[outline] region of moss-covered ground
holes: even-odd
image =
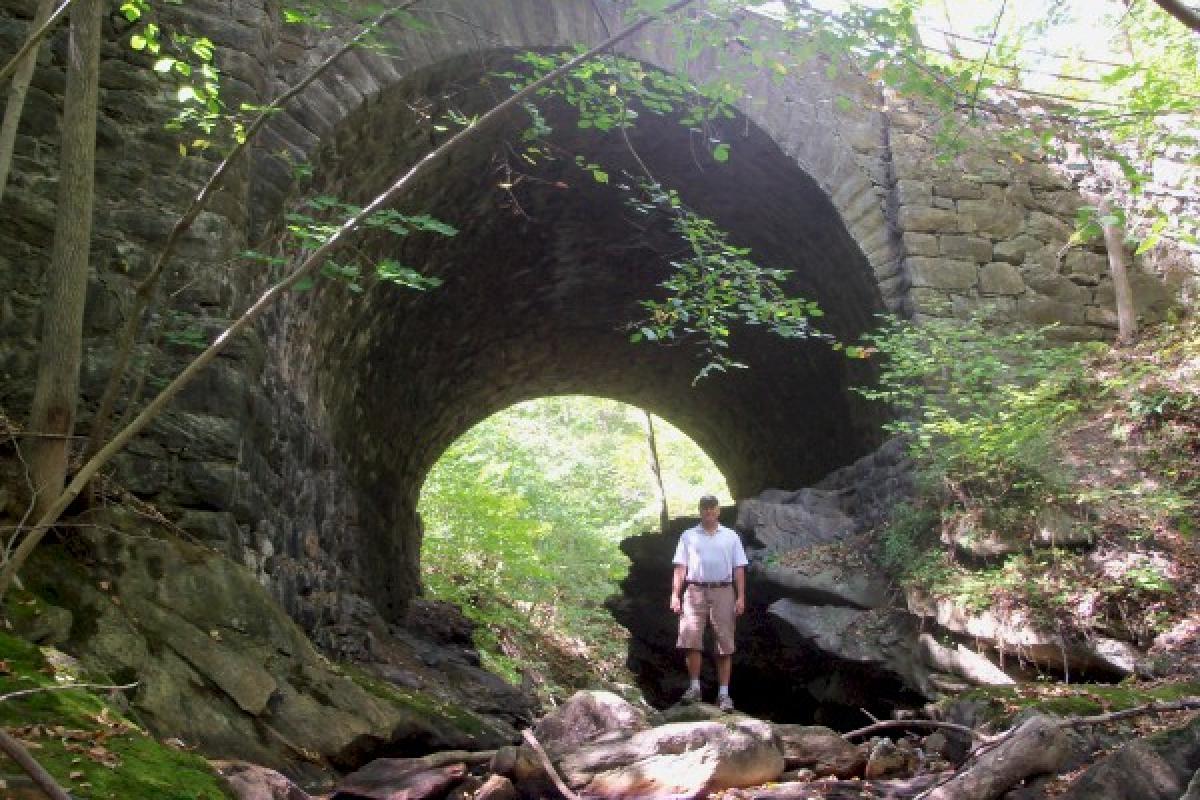
[[[0,701],[0,726],[16,737],[62,786],[76,796],[96,800],[131,800],[139,797],[160,800],[223,800],[232,796],[204,758],[160,743],[120,711],[116,703],[89,690],[61,688],[72,682],[95,680],[75,673],[70,660],[56,656],[12,635],[0,632],[0,695],[47,689]],[[0,774],[19,775],[20,769],[6,758],[0,758]],[[31,598],[14,592],[7,605],[31,605]]]

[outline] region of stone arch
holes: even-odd
[[[847,390],[870,374],[820,342],[789,343],[749,330],[740,354],[752,369],[692,385],[698,365],[685,351],[632,345],[620,327],[638,300],[652,294],[662,273],[637,269],[621,253],[628,226],[610,187],[578,182],[564,200],[549,189],[531,197],[527,218],[497,223],[487,168],[491,145],[475,145],[414,191],[415,210],[428,210],[465,229],[455,240],[397,246],[369,239],[362,247],[380,257],[396,254],[428,268],[446,282],[438,291],[419,297],[382,285],[355,297],[334,286],[288,302],[268,332],[282,384],[299,399],[306,432],[286,446],[302,484],[324,487],[303,499],[309,511],[282,515],[290,519],[346,518],[356,533],[330,532],[362,581],[362,591],[388,616],[398,615],[416,590],[420,535],[414,508],[425,473],[457,436],[494,411],[521,400],[560,392],[596,394],[645,408],[671,421],[710,454],[739,497],[773,486],[801,486],[877,445],[879,414]],[[671,120],[644,117],[632,135],[653,152],[658,176],[773,267],[802,261],[791,288],[827,306],[829,331],[851,341],[885,308],[903,309],[903,288],[882,206],[885,165],[882,120],[874,111],[838,117],[826,76],[823,70],[778,83],[763,79],[749,89],[729,173],[694,169],[685,131]],[[257,159],[251,207],[259,230],[278,214],[291,177],[281,153],[313,162],[321,189],[364,203],[429,146],[402,118],[406,99],[478,79],[480,53],[502,59],[514,49],[549,48],[603,37],[590,3],[514,0],[510,3],[448,3],[480,29],[498,33],[490,48],[468,35],[400,37],[395,46],[407,61],[402,74],[390,61],[369,52],[349,54],[344,68],[307,90],[301,103],[276,119]],[[334,452],[344,474],[335,487],[316,478],[298,453],[327,447]],[[651,38],[628,53],[649,63],[667,66],[667,42]],[[576,137],[569,143],[587,153],[590,146],[619,161],[613,146]],[[503,280],[474,267],[486,257],[504,266]],[[332,515],[318,510],[322,503],[345,510]],[[277,537],[296,542],[300,531]]]

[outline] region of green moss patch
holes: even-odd
[[[127,798],[155,798],[159,800],[224,800],[233,796],[203,758],[159,743],[99,696],[85,690],[58,690],[22,696],[0,703],[0,725],[26,744],[32,755],[70,792],[96,800],[123,800]],[[73,675],[70,663],[46,658],[40,649],[16,637],[0,633],[0,695],[42,687],[54,687],[87,676]],[[0,773],[16,774],[21,771],[7,759],[0,759]]]
[[[468,709],[440,700],[424,693],[407,690],[373,676],[353,665],[340,664],[337,669],[370,694],[392,704],[408,710],[414,715],[433,723],[444,722],[469,735],[478,736],[487,732],[488,726],[484,719]]]

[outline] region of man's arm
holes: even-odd
[[[675,564],[673,571],[672,588],[671,592],[670,605],[671,611],[677,614],[681,613],[682,607],[681,597],[686,575],[686,565],[682,564]]]
[[[745,589],[745,585],[746,567],[742,566],[734,568],[733,574],[736,592],[736,598],[735,611],[738,616],[742,615],[745,611],[746,598]]]

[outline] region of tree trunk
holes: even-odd
[[[37,49],[33,48],[18,64],[11,84],[3,123],[0,127],[0,200],[4,194],[11,165],[15,142],[27,92],[37,62]],[[54,0],[40,0],[34,19],[31,25],[31,31],[36,31],[42,28],[49,18],[54,6]]]
[[[1132,288],[1128,278],[1129,262],[1122,227],[1101,222],[1114,289],[1116,309],[1118,320],[1118,344],[1129,344],[1137,334],[1137,321]],[[1102,197],[1095,202],[1101,220],[1112,215],[1112,205],[1108,197]]]
[[[62,492],[67,469],[77,401],[82,344],[82,325],[87,282],[93,207],[95,138],[98,72],[103,3],[99,0],[78,0],[71,10],[67,78],[64,105],[56,229],[46,279],[38,373],[29,428],[34,435],[30,449],[30,467],[36,498],[35,516],[40,516]]]
[[[664,535],[668,532],[669,518],[669,511],[659,456],[658,455],[657,444],[652,415],[648,411],[644,411],[647,425],[647,438],[651,459],[651,467],[656,480],[660,502],[660,530]]]

